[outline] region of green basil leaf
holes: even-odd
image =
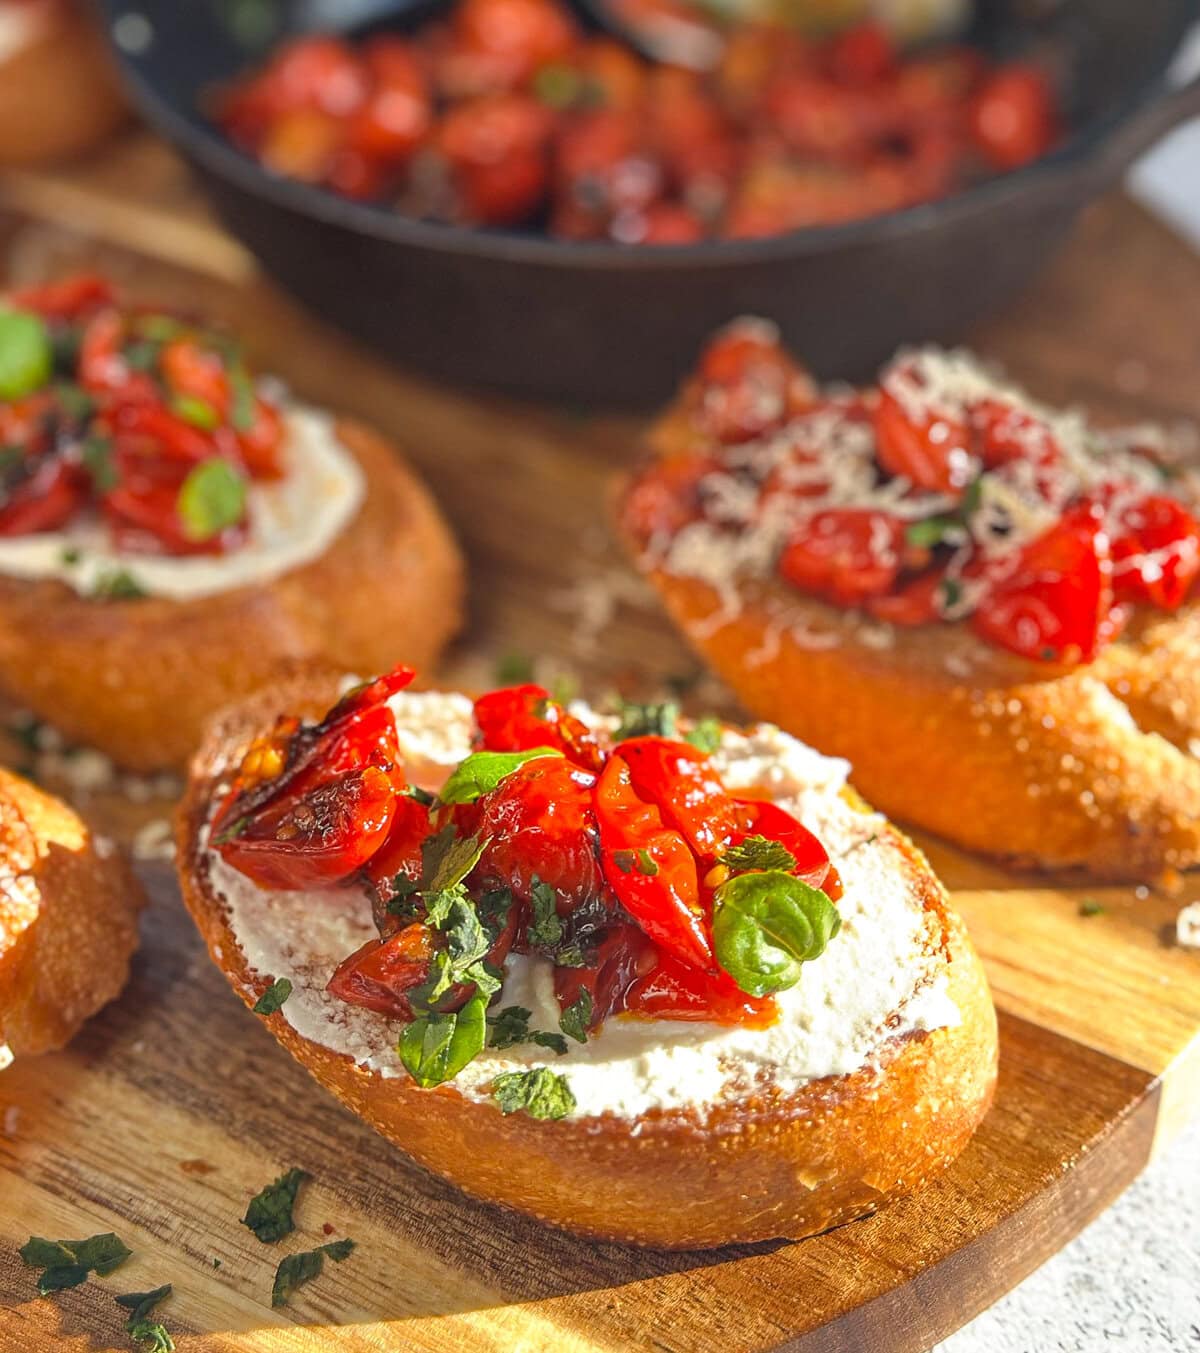
[[[132,600],[144,598],[149,595],[133,574],[126,569],[118,567],[99,574],[92,583],[90,594],[93,598],[101,600]]]
[[[559,1056],[565,1056],[568,1051],[568,1045],[566,1039],[561,1034],[545,1031],[534,1031],[530,1034],[529,1041],[538,1046],[544,1047],[554,1052]]]
[[[581,1043],[586,1043],[593,1012],[593,1000],[590,992],[584,987],[574,1002],[561,1012],[559,1024],[564,1034]]]
[[[719,861],[733,872],[760,871],[773,871],[790,872],[796,868],[796,857],[779,842],[771,840],[758,834],[747,837],[744,841],[726,850]]]
[[[486,1036],[486,997],[478,992],[457,1013],[433,1013],[414,1019],[405,1029],[397,1046],[401,1061],[415,1081],[424,1088],[430,1088],[451,1079],[483,1049]]]
[[[527,928],[527,940],[530,945],[544,948],[556,946],[563,935],[563,924],[558,914],[556,894],[553,889],[535,874],[531,881],[531,901],[532,917]]]
[[[116,487],[119,477],[113,459],[114,445],[111,439],[97,435],[90,435],[83,440],[80,450],[81,458],[91,478],[94,491],[100,494],[106,493]]]
[[[247,432],[253,427],[256,413],[255,394],[253,384],[245,368],[235,363],[227,372],[231,398],[230,403],[230,423],[238,432]]]
[[[293,1210],[300,1184],[311,1177],[308,1172],[298,1168],[292,1168],[265,1187],[251,1199],[242,1222],[262,1243],[275,1243],[294,1229]]]
[[[269,1015],[277,1012],[291,995],[293,988],[289,979],[281,978],[274,981],[263,993],[258,999],[252,1008],[252,1013],[263,1015]]]
[[[49,382],[53,371],[53,349],[48,329],[41,317],[25,311],[0,309],[0,400],[13,401],[24,398]]]
[[[214,431],[220,424],[220,414],[209,402],[193,395],[182,393],[174,396],[170,403],[170,409],[178,417],[190,425],[204,431]]]
[[[113,1233],[103,1233],[78,1241],[65,1241],[59,1242],[72,1251],[76,1262],[101,1276],[107,1276],[132,1255],[132,1251]]]
[[[38,1280],[38,1290],[40,1295],[47,1295],[54,1292],[68,1289],[83,1284],[87,1279],[89,1270],[85,1266],[78,1264],[54,1265],[44,1270]]]
[[[706,716],[695,723],[685,736],[685,740],[699,750],[711,754],[719,748],[721,740],[722,726],[719,720],[711,716]]]
[[[622,701],[619,710],[620,723],[613,736],[616,741],[642,736],[659,736],[673,739],[676,735],[679,705],[672,701],[642,704]]]
[[[48,1240],[40,1237],[32,1236],[17,1252],[26,1266],[44,1268],[73,1263],[75,1257],[63,1242]]]
[[[817,958],[840,929],[840,916],[826,894],[783,871],[772,871],[737,874],[717,889],[714,898],[713,937],[718,962],[744,992],[760,997],[789,988],[799,980],[802,964]]]
[[[316,1277],[323,1271],[324,1260],[326,1256],[339,1263],[349,1256],[356,1244],[351,1239],[344,1239],[318,1247],[313,1250],[288,1255],[280,1262],[275,1275],[272,1292],[272,1307],[284,1306],[296,1288]]]
[[[489,842],[475,837],[459,837],[452,822],[422,843],[422,868],[421,893],[431,893],[445,891],[462,882],[475,866]]]
[[[492,1094],[504,1115],[523,1110],[534,1119],[551,1120],[563,1118],[577,1106],[565,1076],[554,1072],[546,1067],[537,1067],[526,1071],[503,1073],[495,1077],[492,1084]]]
[[[171,1284],[167,1284],[150,1292],[119,1295],[115,1297],[117,1304],[133,1311],[126,1324],[126,1329],[132,1341],[148,1353],[174,1353],[175,1347],[172,1337],[161,1322],[151,1320],[149,1316],[154,1307],[171,1295],[172,1289]]]
[[[551,747],[540,747],[532,750],[512,752],[483,751],[470,755],[457,766],[443,786],[438,796],[441,803],[446,805],[472,803],[482,795],[495,789],[501,781],[521,766],[532,760],[550,757],[562,757],[562,752]]]
[[[224,459],[213,458],[197,465],[190,471],[179,492],[177,507],[186,536],[192,541],[201,542],[212,538],[241,520],[246,507],[246,483],[242,475]]]

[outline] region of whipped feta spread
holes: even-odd
[[[0,573],[27,579],[56,579],[89,596],[116,572],[128,574],[146,594],[183,602],[240,587],[266,583],[322,555],[356,514],[366,492],[365,476],[354,457],[338,441],[330,415],[309,408],[292,406],[285,415],[286,434],[283,445],[283,476],[276,480],[251,481],[248,491],[249,534],[244,543],[225,555],[164,556],[134,554],[113,549],[105,524],[96,516],[82,518],[64,530],[0,539]]]
[[[495,1075],[543,1064],[566,1076],[576,1101],[575,1118],[610,1114],[634,1120],[652,1110],[703,1110],[766,1082],[788,1094],[813,1079],[851,1073],[871,1063],[888,1039],[958,1024],[960,1013],[949,997],[939,955],[929,954],[929,919],[909,887],[904,858],[888,838],[879,834],[883,818],[857,811],[841,797],[849,765],[820,755],[773,726],[759,725],[745,734],[726,729],[713,761],[730,790],[764,790],[819,836],[843,877],[842,928],[819,959],[805,965],[799,983],[778,995],[779,1020],[767,1030],[625,1016],[611,1018],[583,1045],[570,1040],[564,1057],[534,1045],[484,1051],[451,1082],[466,1096],[486,1101]],[[329,996],[324,987],[338,962],[377,934],[366,892],[349,888],[280,893],[261,889],[209,852],[210,882],[229,910],[230,924],[250,968],[267,980],[288,976],[294,988],[281,1013],[298,1033],[386,1077],[407,1075],[395,1050],[402,1024]],[[472,703],[458,694],[403,692],[391,699],[410,780],[433,790],[471,749]],[[513,955],[506,961],[504,985],[492,1009],[517,1004],[531,1010],[530,1028],[558,1031],[551,965],[541,957]],[[596,723],[599,717],[577,704],[571,711]]]

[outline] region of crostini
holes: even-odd
[[[362,426],[290,401],[277,387],[252,380],[235,341],[173,312],[118,303],[104,280],[84,276],[10,295],[0,308],[0,689],[75,740],[92,744],[127,769],[151,771],[183,766],[213,711],[262,683],[281,662],[325,658],[350,670],[377,670],[397,652],[423,664],[434,660],[459,623],[463,567],[451,534],[424,486],[382,438]]]
[[[324,1086],[415,1159],[472,1194],[581,1233],[659,1247],[686,1248],[805,1235],[845,1222],[919,1187],[959,1154],[990,1103],[996,1068],[996,1021],[981,966],[938,881],[914,846],[846,789],[846,769],[767,725],[739,731],[710,720],[675,727],[669,708],[627,707],[620,719],[561,705],[536,685],[481,696],[406,690],[413,672],[400,668],[331,702],[340,684],[332,674],[299,675],[218,718],[196,759],[178,821],[178,867],[184,896],[214,958],[244,1002],[267,1014],[274,1035]]]
[[[742,320],[718,336],[653,435],[654,456],[623,490],[617,509],[619,531],[684,634],[755,714],[852,761],[860,790],[885,811],[967,847],[1028,865],[1081,868],[1103,878],[1145,880],[1200,862],[1200,612],[1194,589],[1200,570],[1200,481],[1154,428],[1100,431],[1075,412],[1057,412],[1035,402],[963,351],[901,351],[870,390],[819,389],[780,347],[772,325]]]
[[[95,837],[70,807],[17,776],[0,769],[0,1067],[15,1058],[64,1046],[87,1018],[120,993],[128,977],[130,957],[137,945],[137,915],[146,897],[114,845]]]
[[[0,165],[30,165],[79,154],[104,141],[129,116],[112,59],[84,0],[0,0]]]

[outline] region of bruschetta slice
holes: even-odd
[[[197,745],[204,723],[219,707],[259,686],[280,663],[325,658],[351,670],[376,670],[398,652],[420,663],[433,662],[460,621],[462,563],[448,528],[424,486],[384,439],[362,426],[291,401],[277,386],[252,379],[234,339],[171,312],[120,303],[102,278],[78,277],[10,296],[0,307],[0,689],[75,740],[92,744],[124,767],[143,772],[182,766]]]
[[[141,888],[113,843],[95,836],[70,807],[20,777],[0,769],[0,1063],[64,1046],[86,1019],[119,994],[128,977],[130,957],[137,945],[137,915],[146,900]]]
[[[558,702],[529,685],[480,696],[406,690],[412,671],[399,669],[334,703],[336,676],[305,673],[219,717],[196,759],[178,821],[178,869],[185,899],[217,963],[244,1001],[267,1014],[274,1036],[328,1089],[416,1160],[473,1194],[574,1231],[654,1247],[687,1248],[810,1234],[870,1212],[925,1183],[961,1152],[989,1104],[996,1070],[996,1021],[981,966],[939,883],[916,848],[846,788],[846,769],[768,725],[739,731],[710,720],[676,727],[663,709],[628,706],[618,719]]]
[[[617,512],[620,534],[684,634],[753,712],[854,763],[857,785],[887,812],[959,844],[1029,866],[1084,869],[1101,878],[1147,880],[1200,862],[1200,680],[1194,660],[1200,641],[1196,580],[1200,573],[1200,481],[1154,428],[1100,430],[1078,415],[1041,406],[964,352],[921,349],[900,353],[869,390],[819,389],[780,347],[772,326],[744,320],[719,335],[653,436],[654,456],[622,492]]]

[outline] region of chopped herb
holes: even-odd
[[[748,837],[741,843],[728,849],[721,857],[721,863],[735,873],[759,870],[777,870],[788,873],[796,868],[796,857],[780,843],[757,834]]]
[[[530,1042],[548,1049],[560,1056],[567,1055],[568,1047],[566,1040],[561,1034],[545,1031],[533,1031],[530,1035]]]
[[[25,311],[0,308],[0,401],[15,401],[26,397],[46,384],[52,376],[54,356],[48,326],[39,316]]]
[[[527,941],[531,946],[547,948],[557,945],[562,938],[563,926],[557,910],[557,900],[554,890],[534,874],[531,883],[531,895],[532,919],[527,929]]]
[[[955,515],[941,515],[911,522],[906,526],[904,533],[905,543],[914,549],[931,549],[942,544],[963,530],[961,520]]]
[[[612,859],[615,866],[624,874],[630,874],[634,866],[634,851],[627,849],[620,849],[612,852]]]
[[[494,679],[497,686],[504,687],[533,683],[534,669],[532,660],[526,655],[517,652],[500,656],[495,666]]]
[[[612,861],[623,874],[631,874],[636,867],[637,872],[645,876],[656,876],[659,871],[658,866],[645,848],[640,848],[635,851],[631,849],[621,849],[612,852]]]
[[[43,1270],[38,1279],[38,1290],[41,1295],[81,1285],[92,1271],[103,1277],[114,1271],[133,1253],[112,1233],[104,1233],[80,1240],[48,1240],[34,1236],[18,1251],[25,1265]]]
[[[437,922],[445,938],[445,948],[437,950],[432,957],[429,974],[426,980],[406,993],[411,1003],[417,1006],[432,1007],[454,986],[473,983],[481,994],[489,996],[499,989],[502,981],[496,971],[484,962],[494,940],[483,925],[474,905],[468,897],[454,899],[450,904],[446,915]]]
[[[149,340],[135,340],[127,345],[122,354],[127,366],[133,370],[144,372],[153,372],[157,366],[162,348],[162,343]]]
[[[218,1269],[222,1266],[222,1262],[220,1258],[215,1257],[211,1260],[213,1269]]]
[[[261,995],[252,1008],[252,1013],[266,1016],[276,1013],[290,996],[293,989],[292,984],[288,978],[281,978],[275,980]]]
[[[262,1243],[274,1243],[294,1230],[293,1210],[300,1184],[312,1176],[301,1168],[292,1168],[265,1187],[251,1199],[242,1222]]]
[[[32,714],[16,717],[7,729],[11,737],[33,756],[41,752],[47,725]]]
[[[61,549],[59,557],[60,561],[64,566],[71,567],[76,565],[80,562],[82,555],[79,549],[71,547]]]
[[[961,583],[957,578],[945,577],[940,584],[940,601],[943,610],[950,610],[956,607],[963,601],[963,588]]]
[[[1078,910],[1080,917],[1092,917],[1106,913],[1106,909],[1103,904],[1096,899],[1092,898],[1083,898],[1079,905]]]
[[[248,431],[254,426],[256,411],[256,402],[253,384],[248,374],[240,364],[232,364],[227,373],[231,397],[230,404],[230,423],[237,431],[244,432]]]
[[[475,837],[458,837],[456,826],[452,823],[422,843],[422,860],[423,864],[421,889],[422,893],[443,892],[462,882],[475,866],[488,842]]]
[[[555,965],[559,967],[580,968],[589,966],[589,957],[584,951],[582,945],[578,942],[574,942],[556,949],[553,956]]]
[[[549,686],[553,700],[562,706],[566,706],[578,696],[580,687],[579,677],[569,672],[559,672]]]
[[[719,748],[721,739],[721,722],[713,716],[706,716],[696,722],[685,736],[686,741],[701,751],[711,754]]]
[[[114,446],[111,439],[94,434],[86,437],[81,445],[80,453],[83,463],[91,478],[94,490],[98,493],[106,493],[116,487],[119,477],[113,461]]]
[[[107,600],[129,600],[145,598],[148,594],[138,581],[128,570],[119,567],[104,572],[97,576],[91,588],[91,595],[94,599]]]
[[[493,790],[509,775],[529,761],[546,758],[562,758],[562,751],[549,747],[539,747],[528,751],[506,752],[482,751],[468,756],[452,772],[439,793],[439,802],[446,805],[471,803],[484,794]]]
[[[143,338],[159,343],[165,343],[177,337],[183,332],[184,326],[180,321],[171,316],[160,314],[147,314],[136,317],[133,321],[132,328]]]
[[[451,1079],[482,1050],[486,1037],[486,997],[478,991],[458,1012],[432,1013],[416,1018],[405,1027],[397,1049],[402,1063],[416,1082],[425,1089]]]
[[[314,1250],[301,1252],[286,1256],[280,1263],[276,1271],[272,1292],[272,1307],[280,1307],[286,1304],[292,1294],[298,1287],[316,1277],[323,1271],[324,1260],[326,1256],[339,1263],[347,1258],[355,1247],[355,1242],[348,1238],[320,1246]]]
[[[189,472],[179,492],[177,506],[185,534],[190,541],[201,542],[209,540],[240,521],[245,511],[246,499],[246,481],[239,471],[223,459],[215,458],[200,462]]]
[[[578,70],[564,63],[553,63],[542,66],[535,76],[532,87],[535,97],[542,103],[554,109],[566,109],[576,102],[580,95],[584,82]]]
[[[435,795],[415,785],[410,784],[407,788],[406,795],[424,806],[431,806],[437,801]]]
[[[580,991],[576,1000],[563,1011],[560,1018],[560,1027],[564,1034],[581,1043],[585,1043],[593,1012],[593,1000],[590,992],[585,988]]]
[[[645,876],[653,877],[659,873],[659,867],[650,855],[646,848],[639,848],[636,852],[636,857],[638,872]]]
[[[828,942],[840,931],[841,917],[825,893],[786,873],[771,871],[736,874],[717,888],[714,897],[713,940],[718,962],[744,992],[759,997],[789,988],[800,979],[802,964],[821,956]]]
[[[57,381],[53,389],[54,397],[58,406],[69,419],[78,422],[83,422],[91,415],[95,407],[93,399],[78,385],[65,381]]]
[[[502,1008],[497,1015],[486,1017],[489,1026],[488,1047],[501,1049],[527,1042],[529,1035],[529,1022],[531,1011],[523,1007],[513,1005]]]
[[[674,739],[676,735],[679,706],[673,701],[641,704],[622,701],[619,709],[620,723],[613,736],[616,741],[643,736],[660,736]]]
[[[565,1076],[554,1072],[546,1067],[537,1067],[526,1071],[506,1073],[495,1076],[492,1085],[492,1093],[504,1115],[523,1110],[534,1119],[551,1120],[563,1118],[577,1106]]]
[[[172,1294],[172,1288],[169,1283],[151,1291],[119,1295],[115,1297],[117,1304],[132,1311],[126,1325],[126,1329],[134,1343],[151,1353],[173,1353],[175,1346],[170,1334],[162,1323],[149,1319],[152,1309]]]

